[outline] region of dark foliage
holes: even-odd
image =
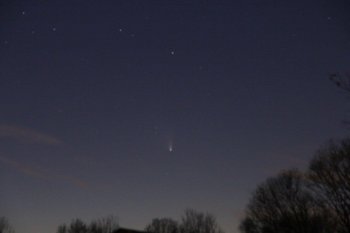
[[[78,219],[73,220],[69,225],[63,224],[58,227],[57,232],[58,233],[111,233],[120,227],[118,223],[117,218],[116,218],[112,216],[108,216],[108,217],[95,220],[88,224],[84,223],[82,220]]]
[[[181,220],[180,227],[179,226],[180,233],[222,233],[222,231],[218,225],[216,219],[212,214],[199,212],[195,210],[191,209],[186,209],[184,215]]]
[[[153,233],[178,233],[178,223],[174,220],[170,218],[154,218],[151,223],[145,227],[145,231]]]
[[[2,217],[0,217],[0,233],[14,233],[14,231],[12,227],[9,223],[7,219],[8,218]]]
[[[350,74],[347,74],[343,75],[339,73],[334,73],[329,76],[329,79],[338,87],[348,92],[350,92]]]
[[[281,172],[277,177],[270,178],[258,187],[253,194],[247,209],[246,217],[242,222],[240,227],[241,231],[248,233],[315,233],[330,232],[332,225],[330,219],[326,210],[312,193],[307,189],[308,183],[304,178],[302,174],[295,170]]]
[[[153,219],[151,223],[146,226],[145,230],[149,232],[156,233],[222,233],[222,232],[217,222],[215,217],[211,214],[207,213],[203,213],[192,209],[187,209],[181,219],[179,224],[175,221],[169,218]]]
[[[346,139],[337,144],[331,141],[325,148],[318,151],[310,164],[308,175],[310,180],[312,181],[312,188],[327,206],[336,218],[338,232],[346,233],[350,233],[350,139]]]

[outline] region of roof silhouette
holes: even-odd
[[[137,230],[125,228],[119,228],[116,230],[112,232],[115,233],[147,233],[149,232]]]

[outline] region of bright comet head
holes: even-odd
[[[170,153],[171,152],[173,151],[173,144],[171,140],[169,143],[168,149]]]

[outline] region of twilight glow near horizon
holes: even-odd
[[[239,233],[237,228],[253,190],[260,182],[284,169],[294,168],[305,169],[314,152],[330,138],[344,138],[350,132],[341,121],[349,119],[349,97],[328,80],[329,73],[349,73],[350,49],[350,3],[346,0],[279,1],[275,0],[238,0],[234,1],[190,0],[71,0],[3,0],[0,5],[0,180],[2,188],[0,194],[0,216],[5,216],[18,233],[54,233],[59,225],[78,217],[87,221],[112,214],[119,217],[120,226],[142,230],[155,217],[168,217],[178,220],[186,208],[212,213],[226,233]]]

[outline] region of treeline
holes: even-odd
[[[107,217],[91,221],[90,223],[86,223],[80,219],[79,218],[72,220],[70,224],[63,224],[58,227],[57,232],[58,233],[111,233],[118,229],[119,228],[118,219],[114,216],[109,216]]]
[[[255,189],[247,205],[245,216],[242,220],[239,228],[241,232],[250,233],[350,233],[350,139],[345,139],[338,142],[331,141],[316,152],[305,172],[294,169],[281,171],[278,175],[269,178]],[[191,209],[187,209],[178,221],[168,218],[155,218],[145,227],[145,231],[153,233],[223,233],[213,215],[209,213],[204,213]],[[116,217],[110,216],[87,223],[79,219],[73,219],[71,223],[58,226],[56,233],[111,233],[120,228]],[[0,233],[15,233],[5,217],[0,217]]]
[[[9,222],[6,217],[0,217],[0,233],[14,233],[14,231],[13,227],[9,224]]]
[[[152,220],[152,222],[145,227],[145,231],[153,233],[223,233],[217,222],[217,221],[213,214],[200,212],[193,209],[187,209],[184,213],[179,222],[170,218],[156,218]]]
[[[148,224],[146,226],[144,230],[151,233],[223,233],[218,224],[215,217],[212,214],[200,212],[193,209],[186,209],[180,221],[177,221],[170,218],[155,218]],[[78,218],[74,219],[68,224],[65,223],[58,226],[56,233],[112,233],[119,229],[118,217],[113,216],[109,216],[88,222],[85,222]],[[14,233],[13,229],[6,218],[3,216],[0,220],[0,233]]]
[[[269,178],[264,182],[257,186],[246,208],[245,216],[242,220],[240,226],[241,232],[250,233],[350,233],[350,139],[345,139],[338,142],[331,141],[315,153],[306,171],[301,171],[294,169],[282,171],[274,177]],[[187,209],[178,221],[168,218],[155,218],[145,227],[145,231],[155,233],[223,233],[214,216],[208,213],[204,213],[191,209]],[[81,221],[75,220],[69,225],[61,225],[56,233],[109,233],[118,228],[118,224],[110,224],[114,221],[107,221],[93,222],[82,227]],[[109,225],[103,229],[102,225]]]
[[[308,169],[304,172],[293,170],[282,171],[279,175],[268,179],[257,187],[252,196],[246,209],[246,216],[242,221],[240,227],[241,231],[247,233],[331,233],[350,233],[350,139],[345,139],[337,143],[331,142],[317,152],[309,164]]]
[[[82,220],[78,218],[74,219],[68,224],[63,224],[59,225],[56,231],[58,233],[111,233],[118,229],[119,227],[118,220],[116,217],[112,216],[108,216],[106,217],[91,221],[92,222],[87,223]],[[0,217],[0,233],[15,233],[15,231],[14,230],[5,217]]]
[[[215,217],[212,214],[200,212],[193,209],[187,209],[184,213],[179,222],[170,218],[155,218],[143,229],[147,232],[156,233],[223,233],[218,224]],[[97,220],[91,221],[90,223],[86,223],[80,219],[75,219],[69,224],[63,224],[58,227],[57,233],[111,233],[118,229],[119,227],[118,221],[116,217],[110,216]]]

